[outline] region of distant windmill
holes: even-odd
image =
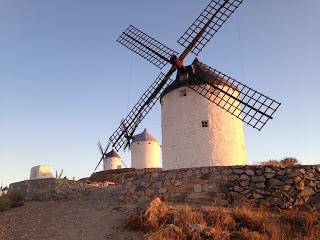
[[[280,103],[216,70],[202,63],[195,59],[191,65],[185,66],[183,62],[187,55],[192,52],[197,56],[210,40],[244,0],[212,0],[196,20],[177,42],[185,48],[180,55],[176,52],[131,25],[121,36],[117,41],[161,69],[168,63],[172,66],[166,74],[160,73],[158,77],[140,98],[126,118],[122,120],[120,125],[111,136],[107,146],[96,168],[98,167],[109,147],[111,146],[118,151],[121,147],[127,147],[138,125],[160,98],[164,101],[162,109],[163,164],[165,169],[194,166],[213,165],[224,165],[233,164],[233,162],[220,162],[221,155],[228,154],[231,150],[234,158],[239,154],[245,155],[244,144],[241,121],[259,130],[272,118]],[[189,95],[191,100],[186,105],[178,98],[168,96],[176,94],[179,89],[181,97]],[[197,158],[201,158],[209,156],[208,162],[192,162]],[[227,112],[241,120],[237,123],[229,118]],[[205,119],[200,123],[196,121],[201,114],[210,119]],[[172,81],[170,77],[177,70],[176,80]],[[202,133],[199,125],[211,131]],[[198,116],[191,117],[194,112],[199,112]],[[203,97],[195,98],[193,92]],[[175,109],[175,104],[183,107]],[[204,155],[208,150],[211,155]],[[190,94],[185,88],[192,90]],[[239,150],[232,152],[233,148]],[[187,103],[187,98],[182,98]],[[169,139],[174,139],[173,144]],[[204,103],[204,99],[210,100]],[[189,153],[183,156],[184,152]]]

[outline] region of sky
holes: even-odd
[[[131,24],[178,52],[183,50],[177,41],[210,1],[206,0],[138,0],[132,1],[116,0],[54,0],[0,0],[0,183],[5,184],[28,179],[31,167],[40,164],[51,164],[54,171],[63,169],[67,177],[85,178],[91,174],[100,157],[97,145],[99,139],[104,144],[141,95],[159,74],[159,69],[116,42],[119,35]],[[303,164],[315,164],[320,162],[318,150],[320,146],[320,115],[318,99],[320,84],[320,27],[320,2],[316,0],[303,1],[297,0],[244,0],[243,4],[197,57],[203,62],[282,103],[272,120],[260,132],[250,127],[244,126],[249,164],[270,159],[281,159],[287,156],[297,157]],[[161,141],[160,106],[158,102],[139,127],[137,133],[146,128]],[[126,164],[130,167],[130,152],[119,152]],[[184,64],[191,63],[194,57],[191,53]]]

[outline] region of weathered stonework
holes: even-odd
[[[123,180],[141,174],[148,173],[153,173],[158,174],[158,172],[162,170],[158,168],[141,169],[129,168],[125,168],[121,169],[107,170],[94,173],[88,178],[81,179],[79,180],[80,182],[89,183],[95,183],[112,182],[118,185],[122,184]]]
[[[28,180],[14,183],[10,184],[9,189],[10,192],[18,192],[23,195],[26,200],[48,200],[57,199],[72,198],[80,196],[86,194],[91,186],[87,184],[81,182],[68,180],[66,179],[47,178],[47,179]]]
[[[247,202],[255,204],[281,208],[290,208],[299,205],[312,205],[319,204],[320,194],[320,165],[312,166],[297,166],[285,168],[268,166],[245,166],[223,167],[213,167],[193,168],[151,172],[145,171],[133,172],[129,175],[122,176],[122,193],[121,198],[125,201],[137,201],[143,199],[151,199],[159,196],[165,200],[169,201],[184,202],[204,202],[216,205],[221,205],[225,206]]]

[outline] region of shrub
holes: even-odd
[[[294,166],[300,164],[299,160],[295,158],[291,157],[287,157],[281,160],[272,160],[261,162],[257,165],[273,166],[278,167],[287,167]]]
[[[22,206],[24,203],[24,198],[22,194],[16,192],[12,192],[8,194],[8,196],[10,200],[11,208],[18,207]]]
[[[147,232],[146,239],[151,240],[161,239],[168,240],[186,240],[190,239],[195,240],[209,239],[220,240],[315,240],[320,240],[320,213],[315,212],[311,213],[301,211],[293,210],[284,211],[276,213],[262,207],[256,208],[246,205],[235,208],[212,207],[200,208],[192,208],[188,206],[172,206],[166,203],[161,202],[160,199],[154,199],[143,211],[139,210],[139,215],[131,219],[137,219],[136,226],[144,226],[143,230]]]
[[[4,195],[0,197],[0,212],[2,212],[11,208],[11,205],[9,197],[6,195]]]
[[[2,212],[11,208],[22,206],[24,204],[24,200],[23,196],[19,193],[14,193],[10,192],[6,195],[2,195],[0,198],[0,212]]]

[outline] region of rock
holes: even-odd
[[[284,185],[283,188],[284,191],[289,191],[291,189],[291,185]]]
[[[240,180],[248,180],[251,178],[247,175],[244,174],[240,176]]]
[[[160,175],[159,174],[158,172],[154,172],[156,173],[152,173],[152,177],[155,178],[156,178]]]
[[[315,194],[315,192],[311,187],[307,186],[305,187],[304,187],[303,191],[299,194],[302,196],[310,196]]]
[[[240,178],[239,177],[238,175],[229,175],[228,177],[228,181],[234,181]]]
[[[279,198],[272,198],[271,201],[272,206],[273,205],[281,208],[284,204],[284,202]]]
[[[197,184],[195,184],[194,187],[194,192],[198,193],[201,192],[201,185]]]
[[[246,174],[250,176],[256,175],[255,174],[255,173],[252,169],[248,169],[247,171],[246,169]]]
[[[167,188],[163,187],[164,188],[160,188],[158,192],[161,194],[166,192],[167,190]]]
[[[303,180],[299,182],[296,187],[298,189],[296,190],[303,191],[305,186],[304,184],[304,181]]]
[[[265,169],[265,173],[274,173],[276,172],[269,167],[265,167],[264,171]]]
[[[299,169],[299,171],[303,174],[307,173],[306,172],[306,170],[304,169]]]
[[[308,186],[312,187],[316,187],[317,185],[318,184],[314,181],[312,181],[308,183]]]
[[[270,194],[275,198],[279,198],[283,196],[282,195],[281,191],[277,190],[278,191],[274,191]]]
[[[234,191],[237,192],[242,192],[244,189],[243,188],[238,186],[234,186]]]
[[[233,173],[237,174],[241,174],[245,172],[243,169],[233,169],[233,171],[232,169]]]
[[[302,179],[303,178],[297,176],[293,178],[294,182],[297,183],[301,181]]]
[[[249,185],[249,181],[241,181],[240,184],[240,186],[245,187]]]
[[[263,176],[251,176],[251,181],[256,183],[257,182],[265,182],[265,177]]]
[[[264,195],[265,193],[265,191],[260,189],[256,189],[255,191],[259,194],[260,194]]]
[[[173,184],[176,186],[178,186],[182,185],[182,181],[180,180],[175,180],[177,181]]]
[[[277,175],[282,176],[285,174],[285,170],[281,170],[281,171],[276,172]]]
[[[283,182],[276,178],[273,178],[269,179],[269,181],[270,185],[275,186],[279,186],[283,185]]]
[[[261,188],[259,189],[264,188],[265,188],[265,184],[262,182],[258,183],[256,183],[255,186],[257,188]]]
[[[242,195],[237,192],[235,192],[231,191],[230,194],[234,199],[237,199],[242,198]]]
[[[263,196],[257,193],[253,193],[253,195],[254,199],[258,199],[263,198]]]
[[[265,177],[269,179],[270,178],[272,178],[276,175],[273,173],[267,173],[266,172]]]

